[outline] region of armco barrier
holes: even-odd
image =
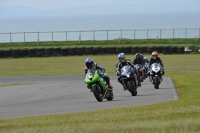
[[[85,55],[94,55],[103,54],[101,55],[108,54],[113,54],[117,55],[120,53],[131,54],[135,55],[137,53],[147,54],[146,53],[150,54],[154,51],[157,51],[158,53],[169,54],[179,54],[190,53],[185,51],[185,47],[181,46],[182,47],[172,46],[164,46],[158,47],[160,46],[150,47],[143,46],[141,47],[93,47],[81,47],[75,48],[77,47],[71,48],[37,48],[26,49],[0,50],[0,58],[7,58],[11,57],[15,58],[22,57],[41,57],[60,56],[66,56]],[[194,53],[199,53],[198,50],[200,48],[195,48],[197,47],[193,48]]]

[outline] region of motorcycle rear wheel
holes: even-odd
[[[112,101],[114,97],[113,92],[108,92],[110,93],[109,96],[109,97],[105,98],[109,101]]]

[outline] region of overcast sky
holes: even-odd
[[[0,0],[0,7],[15,6],[19,6],[32,7],[40,9],[53,9],[66,7],[83,6],[103,5],[116,4],[134,4],[134,5],[139,3],[145,4],[143,5],[148,4],[149,6],[153,6],[162,5],[163,7],[167,6],[168,9],[170,6],[171,5],[177,5],[177,9],[181,5],[189,6],[190,9],[195,8],[200,11],[200,0]]]

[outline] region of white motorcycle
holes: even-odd
[[[150,81],[154,84],[154,88],[157,89],[159,89],[159,86],[162,80],[163,80],[162,77],[162,66],[161,68],[160,64],[156,63],[153,63],[150,67],[150,72],[149,77]]]

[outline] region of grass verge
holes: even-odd
[[[117,39],[112,40],[92,41],[87,41],[89,40],[78,42],[80,41],[53,41],[55,42],[50,41],[46,42],[38,42],[40,43],[34,42],[22,42],[4,43],[0,43],[0,49],[6,49],[31,48],[36,48],[41,47],[45,48],[52,47],[91,47],[97,47],[102,46],[100,47],[115,46],[188,46],[192,48],[200,47],[200,39],[196,38],[192,39],[127,39],[123,38],[125,39],[121,39],[121,41]]]
[[[157,133],[198,133],[200,130],[200,88],[199,90],[200,82],[200,59],[198,53],[193,55],[160,55],[164,63],[166,71],[166,76],[171,76],[180,95],[180,99],[175,101],[151,105],[104,110],[85,112],[66,114],[59,114],[42,116],[6,119],[0,119],[0,129],[1,133],[28,133],[26,132],[35,133],[53,133],[57,132],[62,133],[66,132],[69,133],[81,132],[90,133],[94,132],[101,133],[99,132],[114,133],[128,132]],[[83,75],[84,61],[87,56],[76,56],[72,57],[35,58],[13,59],[4,59],[0,60],[1,64],[5,64],[0,66],[0,75],[7,75],[59,75],[67,76],[78,75]],[[117,61],[117,55],[106,55],[104,56],[93,56],[92,58],[106,68],[108,75],[114,75],[114,65]],[[133,60],[134,56],[132,55],[127,55],[127,58]],[[12,65],[16,67],[8,68]],[[150,57],[149,55],[145,55],[146,57]],[[80,67],[73,67],[78,66]]]

